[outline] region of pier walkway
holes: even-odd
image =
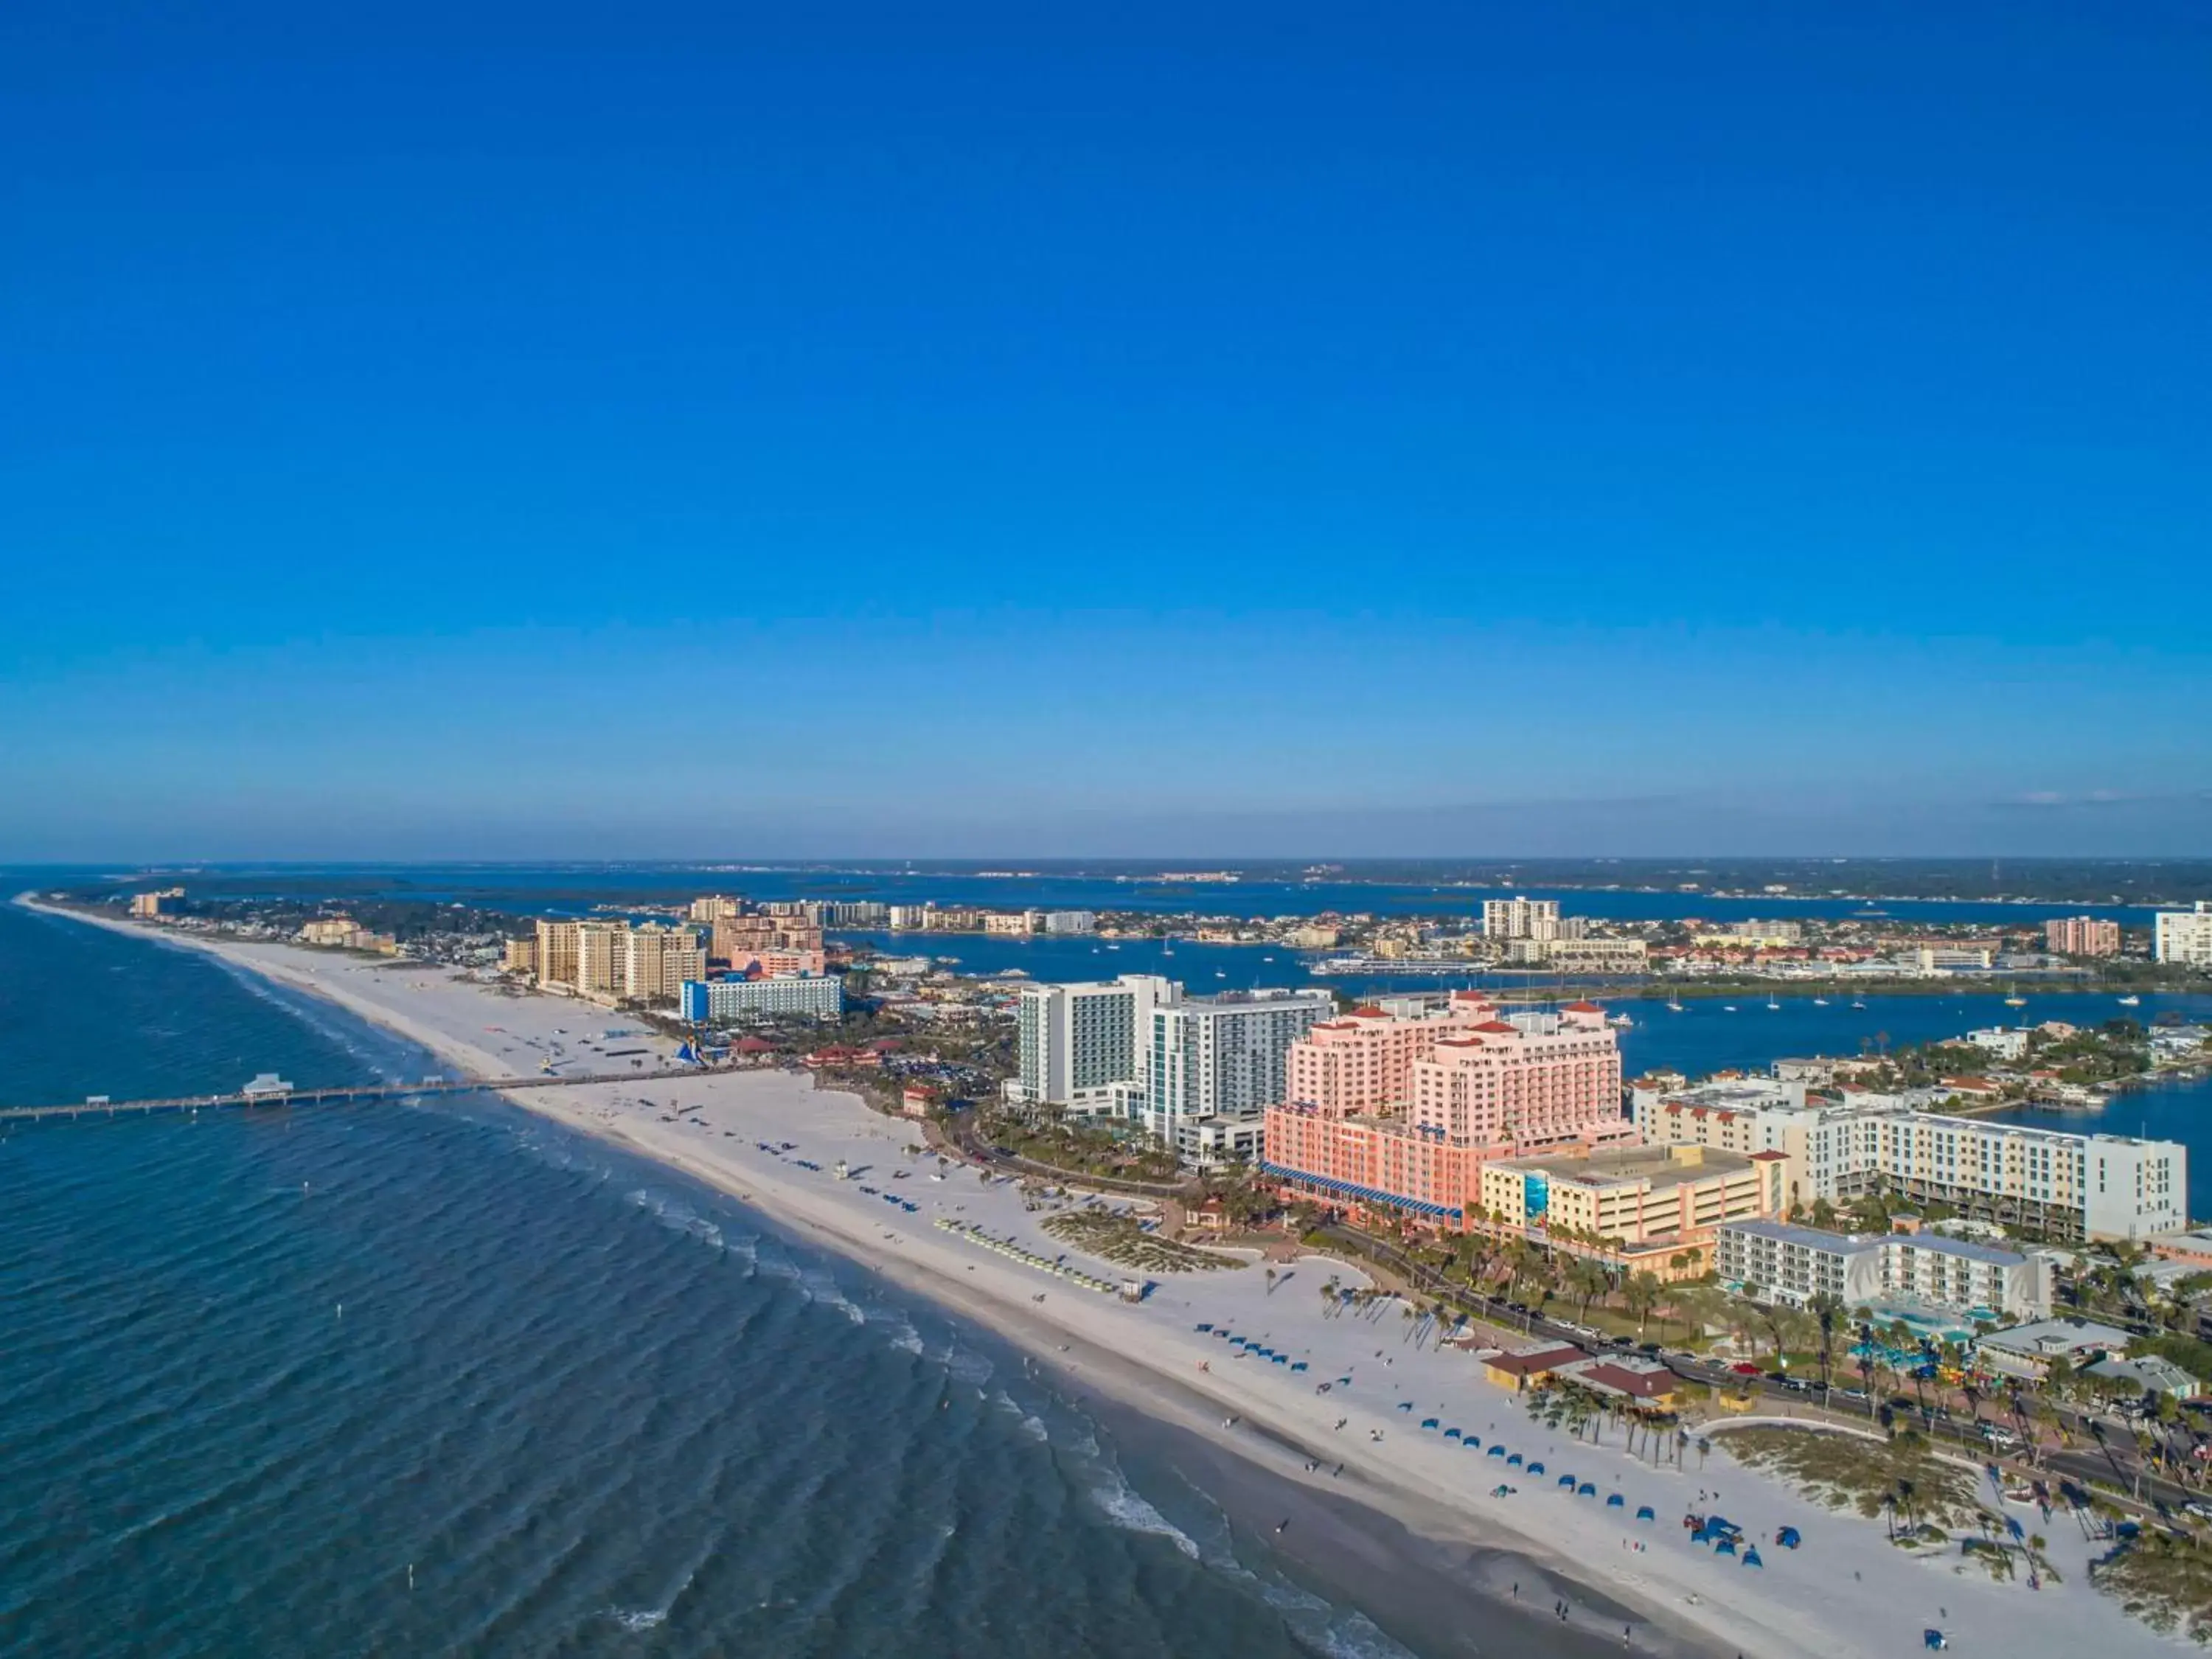
[[[622,1072],[478,1079],[428,1076],[416,1081],[327,1087],[249,1090],[237,1092],[118,1101],[97,1096],[69,1104],[0,1109],[0,1123],[232,1109],[305,1106],[367,1103],[410,1097],[478,1091],[499,1091],[602,1084],[635,1084],[660,1079],[696,1078],[712,1073],[705,1067],[688,1065]]]

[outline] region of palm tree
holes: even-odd
[[[1661,1284],[1656,1276],[1647,1271],[1639,1271],[1631,1275],[1623,1286],[1624,1304],[1627,1312],[1637,1317],[1638,1335],[1643,1335],[1649,1317],[1658,1302],[1662,1291]]]
[[[1841,1298],[1831,1292],[1821,1291],[1808,1300],[1807,1311],[1818,1324],[1821,1379],[1824,1398],[1831,1386],[1832,1352],[1836,1322],[1844,1310]]]

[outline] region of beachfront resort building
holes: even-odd
[[[1553,1012],[1503,1013],[1474,993],[1457,993],[1446,999],[1400,998],[1316,1026],[1291,1048],[1286,1070],[1293,1086],[1285,1103],[1267,1111],[1263,1170],[1284,1193],[1353,1210],[1397,1213],[1452,1230],[1465,1228],[1481,1205],[1480,1175],[1486,1161],[1553,1146],[1615,1144],[1634,1139],[1634,1129],[1620,1116],[1619,1047],[1599,1008],[1583,1002]]]
[[[2160,963],[2212,969],[2212,901],[2198,900],[2191,911],[2160,912],[2155,916],[2154,932],[2154,959]]]
[[[1018,1070],[1009,1095],[1025,1103],[1055,1104],[1085,1115],[1108,1114],[1126,1116],[1142,1091],[1142,1034],[1149,1032],[1152,1008],[1176,995],[1180,988],[1162,976],[1128,974],[1111,981],[1023,986],[1017,1004]]]
[[[1177,986],[1175,995],[1154,1001],[1143,1028],[1141,1122],[1155,1139],[1174,1146],[1182,1123],[1193,1119],[1253,1117],[1285,1097],[1288,1055],[1292,1045],[1334,1011],[1334,998],[1326,990],[1267,989],[1225,992],[1206,997],[1187,997]]]
[[[153,890],[133,895],[131,900],[130,913],[133,918],[157,920],[179,914],[185,892],[181,886],[165,890]]]
[[[676,1001],[685,982],[705,979],[707,957],[700,928],[687,925],[644,924],[629,929],[623,942],[623,994],[629,1000],[651,1004]]]
[[[2186,1149],[2179,1143],[2070,1133],[1928,1112],[1929,1091],[1885,1092],[1841,1086],[1819,1096],[1807,1091],[1805,1079],[1727,1078],[1674,1091],[1640,1084],[1630,1091],[1632,1118],[1647,1142],[1703,1145],[1743,1154],[1778,1150],[1790,1158],[1790,1202],[1794,1208],[1885,1192],[1947,1205],[1973,1218],[2021,1227],[2059,1240],[2142,1238],[2185,1225]]]
[[[1573,1253],[1594,1255],[1668,1279],[1697,1276],[1707,1269],[1718,1229],[1729,1221],[1778,1217],[1786,1204],[1787,1157],[1774,1151],[1744,1156],[1693,1146],[1563,1148],[1540,1156],[1492,1160],[1481,1168],[1481,1203],[1492,1224]]]
[[[836,975],[794,975],[791,976],[685,981],[680,988],[679,1005],[682,1018],[691,1024],[725,1024],[775,1016],[794,1016],[830,1022],[842,1017],[842,978]]]
[[[574,988],[576,977],[580,923],[574,921],[539,919],[536,923],[534,971],[540,987]]]
[[[2052,919],[2045,923],[2045,949],[2055,954],[2078,957],[2101,957],[2117,956],[2120,947],[2120,929],[2117,922],[2085,916]]]
[[[2051,1263],[2046,1256],[2022,1255],[1984,1243],[1926,1232],[1848,1236],[1762,1218],[1724,1223],[1718,1231],[1714,1264],[1721,1282],[1739,1294],[1755,1294],[1756,1299],[1802,1308],[1821,1293],[1834,1297],[1849,1310],[1899,1304],[1959,1316],[1990,1319],[2034,1319],[2047,1316],[2051,1306]]]

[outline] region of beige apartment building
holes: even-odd
[[[580,923],[574,921],[552,921],[539,919],[536,924],[534,971],[540,985],[574,988],[577,982]]]
[[[1504,1223],[1572,1251],[1588,1249],[1567,1235],[1595,1233],[1616,1243],[1607,1249],[1626,1265],[1673,1278],[1674,1255],[1687,1255],[1686,1274],[1704,1272],[1721,1226],[1731,1221],[1778,1217],[1787,1203],[1789,1158],[1773,1151],[1745,1157],[1699,1146],[1677,1146],[1558,1152],[1486,1163],[1481,1175],[1482,1206]]]
[[[687,926],[645,924],[629,930],[625,935],[622,995],[631,1000],[651,1003],[676,1001],[684,981],[706,979],[706,952],[696,929]]]
[[[505,943],[501,969],[506,972],[535,975],[538,961],[538,945],[535,937],[509,939]]]

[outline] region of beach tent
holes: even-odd
[[[1467,1449],[1481,1449],[1480,1438],[1473,1435],[1468,1435],[1464,1437],[1463,1443]]]
[[[1399,1403],[1397,1408],[1402,1412],[1410,1413],[1413,1409],[1413,1403],[1409,1401],[1403,1401]]]
[[[1716,1545],[1715,1549],[1717,1555],[1735,1555],[1736,1552],[1736,1545],[1732,1538],[1722,1537]]]
[[[1505,1448],[1499,1444],[1493,1443],[1488,1449],[1488,1455],[1493,1457],[1502,1457],[1505,1455]]]
[[[1448,1440],[1456,1440],[1461,1438],[1462,1431],[1455,1426],[1446,1428],[1444,1431],[1444,1438]]]
[[[1212,1324],[1206,1322],[1194,1324],[1194,1330],[1200,1334],[1208,1334],[1212,1332],[1214,1328]]]
[[[1425,1430],[1431,1430],[1436,1429],[1439,1426],[1440,1419],[1437,1418],[1432,1417],[1423,1419],[1419,1426]]]
[[[1620,1494],[1617,1492],[1607,1496],[1606,1502],[1607,1507],[1625,1507],[1625,1498]]]
[[[1533,1477],[1545,1473],[1546,1466],[1540,1462],[1532,1462],[1528,1465],[1527,1473]]]
[[[1305,1372],[1308,1369],[1308,1362],[1293,1362],[1291,1368],[1293,1372]]]
[[[1941,1650],[1948,1648],[1948,1638],[1941,1630],[1932,1628],[1923,1629],[1923,1646],[1929,1650]]]
[[[1597,1495],[1597,1490],[1594,1483],[1583,1482],[1577,1488],[1577,1495],[1582,1497],[1593,1497]]]
[[[1559,1478],[1557,1484],[1559,1487],[1570,1490],[1574,1489],[1577,1484],[1576,1477],[1568,1474]]]
[[[1747,1548],[1742,1558],[1743,1565],[1747,1567],[1763,1567],[1763,1562],[1755,1546]]]
[[[1508,1453],[1507,1457],[1507,1462],[1510,1467],[1519,1467],[1522,1462],[1522,1455],[1516,1453]]]
[[[1648,1522],[1656,1521],[1656,1513],[1652,1506],[1642,1505],[1638,1508],[1636,1516],[1637,1520]]]
[[[1794,1549],[1798,1547],[1802,1540],[1798,1529],[1793,1527],[1784,1527],[1778,1531],[1775,1542],[1781,1547]]]

